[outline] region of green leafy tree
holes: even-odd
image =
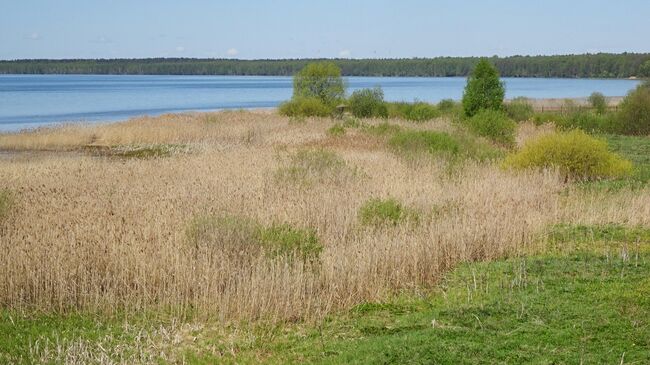
[[[646,77],[650,77],[650,59],[649,59],[642,64],[639,69],[639,76]]]
[[[469,77],[464,93],[462,101],[464,111],[466,115],[471,117],[479,111],[484,109],[501,110],[503,106],[503,101],[505,94],[505,89],[504,85],[500,80],[498,70],[486,59],[481,59],[476,66]]]
[[[598,114],[602,114],[606,111],[607,107],[607,102],[605,97],[602,93],[598,92],[594,92],[589,96],[588,101]]]
[[[620,106],[619,120],[620,130],[623,134],[636,135],[650,135],[650,81],[638,86],[635,90],[631,91],[624,99]]]
[[[307,98],[318,98],[327,105],[331,105],[343,99],[345,95],[345,85],[341,75],[341,70],[334,62],[319,62],[311,63],[306,66],[294,76],[294,92],[293,97],[298,98],[302,97]]]
[[[377,117],[384,118],[388,116],[388,110],[386,105],[384,102],[384,93],[380,87],[376,87],[372,89],[362,89],[354,91],[348,101],[352,113],[355,117],[362,118]]]

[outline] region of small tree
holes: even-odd
[[[465,89],[462,101],[464,111],[467,116],[472,116],[482,109],[487,109],[498,110],[502,109],[505,92],[504,84],[500,81],[497,69],[486,59],[481,59],[469,77]]]
[[[379,117],[384,118],[388,116],[388,110],[386,105],[384,102],[384,95],[382,90],[379,86],[372,89],[361,89],[353,92],[349,100],[350,109],[353,115],[358,118]]]
[[[602,93],[598,92],[594,92],[589,96],[588,101],[598,114],[602,114],[606,111],[607,105],[606,99],[604,95]]]
[[[302,97],[307,98],[318,98],[324,103],[328,105],[332,105],[345,97],[345,85],[341,75],[341,70],[334,62],[317,62],[315,63],[310,63],[294,76],[294,92],[293,97],[298,98]]]
[[[625,134],[636,135],[650,135],[650,83],[646,83],[640,85],[634,90],[627,94],[620,107],[619,121],[621,132]]]

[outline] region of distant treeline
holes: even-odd
[[[265,75],[290,76],[315,59],[257,60],[207,59],[179,58],[150,58],[148,59],[115,59],[25,60],[0,61],[0,74],[123,74],[142,75],[155,74],[178,75]],[[634,53],[612,54],[600,53],[579,55],[490,57],[490,60],[496,65],[502,76],[509,77],[611,78],[624,78],[641,75],[642,64],[650,59],[650,53],[640,54]],[[437,77],[466,76],[478,61],[479,57],[440,57],[436,58],[391,59],[337,59],[331,60],[340,66],[344,76],[433,76]]]

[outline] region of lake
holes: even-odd
[[[274,107],[292,96],[292,79],[288,77],[242,76],[184,76],[104,75],[0,75],[0,131],[13,131],[61,122],[89,122],[122,120],[141,115],[156,115],[171,112]],[[504,78],[508,98],[523,96],[534,98],[562,98],[585,97],[597,90],[607,96],[622,96],[639,83],[633,80],[585,79]],[[381,86],[388,101],[419,101],[436,102],[446,98],[461,99],[466,78],[356,77],[347,77],[349,92],[361,88]]]

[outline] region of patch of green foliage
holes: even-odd
[[[613,179],[629,176],[632,172],[632,164],[618,155],[608,150],[607,143],[603,140],[592,137],[579,130],[575,130],[570,132],[545,135],[529,142],[519,151],[508,156],[503,163],[505,167],[517,169],[538,168],[557,168],[564,175],[566,180],[586,181],[612,178]]]
[[[437,105],[438,110],[443,113],[449,113],[453,111],[460,105],[453,100],[451,99],[442,99]]]
[[[336,184],[343,183],[357,176],[357,169],[351,166],[334,152],[322,149],[304,149],[298,151],[287,158],[277,170],[275,176],[279,182],[284,183],[303,185],[309,185],[317,183],[332,183]]]
[[[0,222],[7,215],[11,207],[13,198],[12,195],[11,191],[7,189],[0,189]]]
[[[281,115],[292,117],[330,117],[335,109],[331,106],[326,104],[320,98],[312,97],[294,97],[294,98],[281,104],[280,105],[278,110]]]
[[[526,121],[532,118],[534,114],[534,110],[527,98],[523,97],[517,97],[508,103],[504,105],[505,111],[509,118],[510,118],[517,122]]]
[[[588,100],[590,104],[597,114],[604,114],[607,108],[607,102],[605,97],[602,93],[598,92],[593,92],[588,98]]]
[[[579,248],[581,243],[613,242],[635,244],[650,244],[650,228],[641,226],[631,227],[618,224],[590,225],[570,224],[560,224],[552,226],[548,233],[548,241],[556,245],[563,244],[577,244]],[[634,250],[634,247],[629,248]]]
[[[635,135],[646,136],[650,135],[650,81],[640,85],[634,90],[628,93],[620,106],[618,124],[619,122],[620,133],[628,135]]]
[[[327,134],[334,137],[338,137],[344,135],[345,135],[346,131],[344,124],[339,123],[335,123],[334,125],[327,130]]]
[[[194,249],[196,255],[213,255],[219,254],[226,257],[235,258],[242,262],[252,259],[262,252],[269,257],[299,257],[306,260],[313,260],[318,258],[322,249],[315,231],[311,229],[298,228],[288,224],[273,224],[266,227],[249,218],[229,215],[219,216],[209,215],[195,218],[190,224],[187,231],[188,240]]]
[[[262,228],[259,232],[259,241],[271,256],[278,256],[297,255],[304,259],[312,260],[318,258],[323,248],[319,241],[315,231],[311,229],[307,229],[297,228],[285,223],[286,224],[274,224],[269,227]]]
[[[610,149],[614,152],[633,162],[633,170],[631,175],[624,179],[589,182],[580,185],[585,189],[594,189],[612,191],[617,191],[625,188],[638,189],[645,187],[650,181],[650,138],[638,136],[610,135],[603,136],[607,142]]]
[[[436,106],[423,102],[406,103],[404,102],[395,102],[391,103],[388,103],[388,116],[392,118],[397,118],[417,122],[423,122],[437,118],[441,116],[441,113]]]
[[[314,62],[307,64],[304,68],[294,75],[293,86],[294,87],[293,94],[293,98],[314,98],[319,99],[324,105],[333,106],[345,98],[345,84],[341,76],[341,68],[333,62],[327,61],[320,62]]]
[[[388,109],[384,101],[384,93],[380,87],[376,87],[372,89],[363,89],[354,91],[348,100],[348,104],[351,112],[355,117],[362,118],[384,118],[388,117]]]
[[[450,157],[458,155],[461,150],[461,144],[451,135],[443,132],[427,131],[406,130],[395,133],[388,141],[389,146],[397,153],[405,155],[412,155],[424,152],[434,155],[444,155]]]
[[[396,225],[406,220],[415,221],[419,220],[417,212],[406,207],[394,198],[382,199],[376,198],[372,198],[365,202],[359,209],[358,217],[361,224],[367,226],[375,226]]]
[[[466,121],[469,127],[474,133],[487,138],[501,145],[508,147],[514,147],[517,124],[513,121],[503,112],[489,109],[480,110],[480,111]]]
[[[500,110],[503,108],[503,101],[505,94],[505,88],[504,83],[500,81],[499,74],[497,70],[488,59],[483,58],[478,63],[470,75],[467,82],[462,99],[463,109],[466,116],[471,117],[483,109]]]
[[[580,129],[589,133],[616,133],[619,128],[615,114],[604,112],[600,114],[593,111],[576,109],[575,111],[565,113],[562,115],[556,115],[552,119],[557,127],[562,130]]]

